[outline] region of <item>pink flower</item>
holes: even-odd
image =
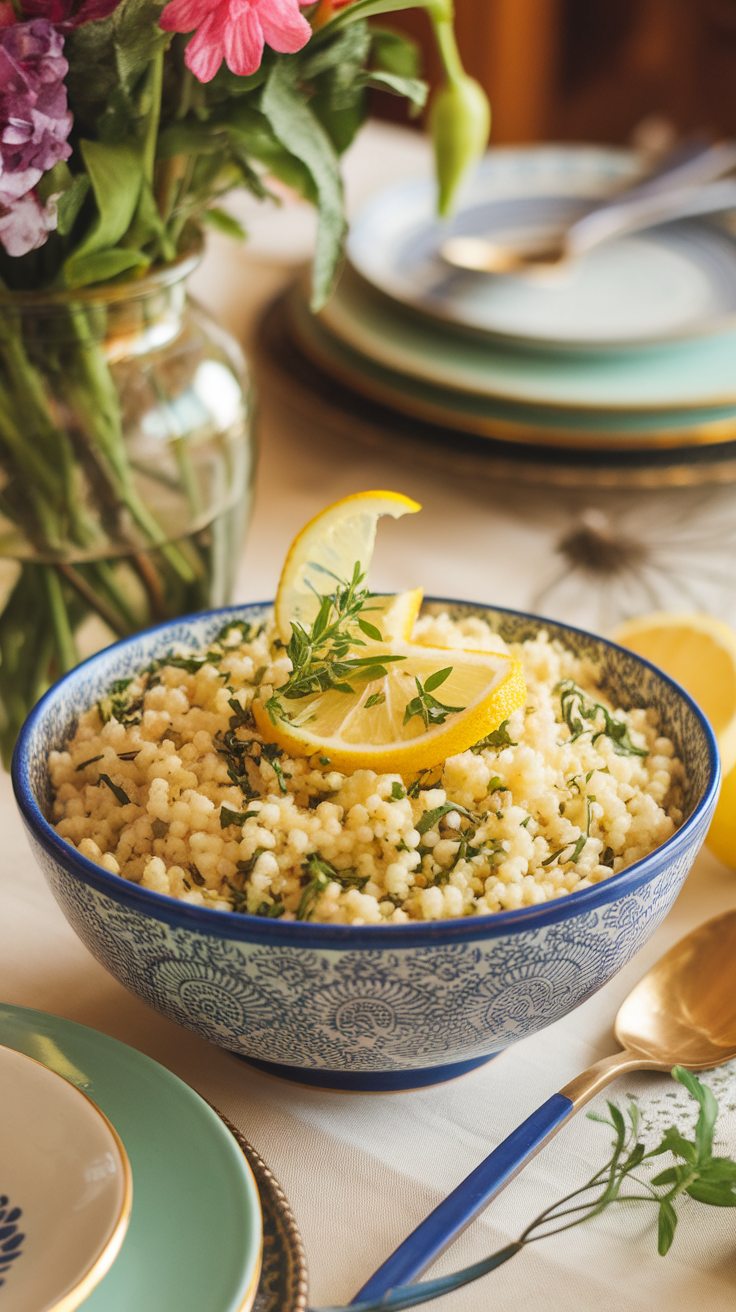
[[[314,0],[170,0],[160,17],[160,25],[164,30],[185,33],[195,30],[195,34],[186,48],[185,63],[201,83],[209,82],[215,75],[223,59],[234,74],[245,76],[253,73],[261,66],[264,44],[280,53],[292,53],[302,48],[310,38],[313,29],[299,11],[299,5],[310,4]]]
[[[46,241],[49,232],[57,227],[57,206],[58,194],[49,198],[44,209],[34,191],[28,191],[25,195],[11,202],[9,206],[0,203],[0,241],[9,256],[19,257],[43,245]]]

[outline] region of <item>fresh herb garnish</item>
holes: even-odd
[[[385,693],[381,692],[379,693],[375,693],[368,697],[365,703],[365,709],[371,708],[374,706],[385,703],[386,699]]]
[[[577,864],[590,835],[592,816],[591,804],[596,801],[595,795],[586,795],[586,828],[585,833],[581,834],[574,844],[570,843],[563,846],[542,862],[542,866],[550,865],[564,852],[571,846],[573,849],[571,856],[565,859],[564,864],[570,863]]]
[[[125,727],[140,723],[143,706],[144,694],[147,679],[142,677],[142,686],[136,694],[130,688],[135,681],[132,676],[112,682],[106,696],[97,701],[98,712],[104,724],[114,718]]]
[[[487,792],[489,795],[496,791],[500,792],[509,791],[507,787],[498,776],[493,776],[490,780],[487,786]]]
[[[235,812],[222,803],[220,811],[220,824],[222,829],[234,824],[241,826],[250,818],[258,818],[260,813],[256,811]]]
[[[271,902],[264,900],[259,904],[254,913],[257,916],[271,918],[280,918],[284,913],[285,908],[283,902],[279,901]]]
[[[433,691],[440,686],[451,675],[453,667],[447,667],[434,673],[427,678],[424,684],[415,675],[415,682],[417,689],[417,696],[406,705],[403,721],[404,726],[415,716],[420,716],[425,726],[425,730],[429,730],[430,726],[444,724],[449,714],[459,712],[466,708],[462,706],[451,706],[442,703],[432,696]]]
[[[105,783],[112,792],[121,805],[126,805],[130,803],[130,799],[123,789],[114,783],[107,774],[101,772],[99,776],[100,781]]]
[[[294,700],[330,690],[353,694],[355,690],[346,680],[351,677],[372,679],[385,676],[385,663],[406,658],[382,653],[380,657],[350,657],[352,648],[367,646],[357,631],[379,633],[374,627],[361,620],[360,614],[373,594],[362,586],[365,575],[356,561],[350,582],[337,580],[337,586],[332,594],[318,595],[320,604],[316,617],[308,630],[296,621],[292,621],[292,634],[286,650],[293,667],[286,683],[275,691],[266,704],[272,722],[285,718],[283,700]]]
[[[403,800],[407,795],[403,785],[397,782],[392,782],[391,797],[394,800]]]
[[[441,775],[435,782],[426,782],[426,776],[432,773],[436,766],[418,771],[417,779],[412,782],[407,791],[408,797],[417,800],[421,791],[429,791],[438,786]]]
[[[609,1206],[637,1201],[657,1208],[657,1251],[665,1257],[672,1244],[679,1219],[674,1204],[684,1193],[699,1204],[736,1208],[736,1160],[713,1154],[713,1134],[719,1106],[711,1089],[682,1067],[675,1066],[671,1074],[699,1104],[699,1114],[693,1139],[686,1139],[674,1125],[667,1130],[659,1144],[647,1152],[640,1138],[640,1114],[635,1102],[630,1102],[625,1116],[617,1105],[608,1101],[610,1120],[593,1112],[587,1118],[609,1126],[613,1131],[612,1151],[607,1161],[586,1183],[545,1209],[528,1225],[519,1238],[491,1256],[457,1272],[433,1280],[396,1287],[379,1300],[360,1302],[358,1312],[395,1312],[432,1300],[479,1279],[520,1253],[526,1245],[577,1226],[605,1211]],[[648,1179],[644,1166],[667,1152],[673,1155],[676,1163]],[[352,1312],[351,1307],[330,1312]]]
[[[88,766],[98,761],[103,759],[104,754],[100,754],[81,763],[75,768],[75,772],[79,772],[84,769]]]
[[[447,802],[437,807],[424,813],[414,827],[420,835],[424,835],[445,815],[454,811],[469,819],[473,819],[471,813],[457,803]]]
[[[509,721],[507,717],[498,728],[490,733],[473,745],[470,749],[474,754],[478,754],[486,748],[501,749],[508,746],[512,747],[519,744],[511,739],[507,728]]]
[[[595,723],[599,713],[604,717],[605,727],[592,734],[591,745],[595,744],[600,737],[605,736],[611,740],[614,751],[617,755],[646,757],[649,750],[636,747],[631,741],[628,728],[625,722],[614,719],[602,704],[590,701],[585,694],[572,679],[565,679],[556,685],[554,691],[559,691],[562,717],[570,731],[570,742],[575,742],[585,731],[591,731],[586,727]]]
[[[303,864],[303,870],[310,878],[303,890],[296,916],[297,920],[308,920],[312,913],[320,896],[331,883],[337,883],[344,889],[356,888],[362,890],[370,879],[369,875],[358,875],[353,869],[337,870],[333,865],[314,853]]]

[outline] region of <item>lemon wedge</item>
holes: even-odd
[[[707,615],[682,613],[655,612],[649,615],[624,622],[613,635],[615,640],[661,668],[687,690],[707,716],[717,736],[721,754],[724,777],[736,764],[736,634],[724,623]]]
[[[709,719],[718,739],[724,778],[721,793],[707,838],[707,845],[720,860],[736,870],[736,634],[725,624],[707,615],[667,613],[662,612],[631,620],[619,627],[614,639],[657,665],[682,685],[696,701]]]
[[[374,643],[360,649],[360,655],[375,662],[350,675],[351,692],[329,690],[290,701],[278,699],[268,707],[256,698],[252,708],[259,732],[267,742],[275,742],[291,756],[308,756],[318,753],[335,769],[347,772],[364,769],[409,775],[432,767],[467,749],[498,728],[525,700],[526,691],[521,662],[508,655],[423,646],[398,638],[386,644]],[[383,671],[376,677],[370,677],[376,669]]]
[[[294,619],[306,628],[314,621],[319,609],[319,597],[333,590],[337,582],[351,578],[356,561],[365,575],[372,558],[378,519],[385,514],[395,518],[421,510],[419,503],[399,493],[388,491],[366,491],[349,496],[326,508],[303,528],[290,547],[281,574],[275,604],[275,618],[281,640],[287,644],[292,632],[291,623]]]

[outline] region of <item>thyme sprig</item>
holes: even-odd
[[[386,675],[385,663],[406,659],[401,656],[382,653],[378,656],[354,657],[348,655],[353,648],[367,646],[360,632],[376,641],[381,639],[380,631],[360,614],[368,605],[373,595],[364,585],[365,575],[356,561],[350,581],[338,580],[334,591],[329,594],[319,595],[319,611],[308,630],[296,620],[292,621],[292,634],[286,650],[292,666],[288,679],[265,703],[272,721],[290,718],[281,703],[332,690],[352,694],[355,690],[348,678],[377,679]]]
[[[402,724],[406,725],[414,716],[421,716],[426,730],[435,725],[441,725],[446,721],[448,714],[464,711],[465,706],[451,706],[442,703],[431,694],[451,675],[453,667],[446,667],[430,675],[423,684],[415,675],[415,682],[417,689],[417,696],[407,703]]]
[[[720,1207],[736,1208],[736,1160],[713,1154],[713,1137],[719,1106],[711,1089],[682,1067],[676,1066],[671,1073],[698,1104],[699,1111],[693,1138],[688,1140],[674,1125],[668,1128],[659,1144],[647,1152],[640,1138],[640,1114],[635,1102],[630,1102],[625,1115],[615,1103],[607,1102],[610,1118],[588,1113],[589,1119],[605,1124],[613,1130],[612,1151],[607,1161],[586,1183],[543,1210],[512,1243],[487,1258],[450,1275],[429,1281],[402,1286],[388,1292],[383,1298],[350,1304],[350,1308],[322,1308],[311,1312],[395,1312],[438,1298],[483,1276],[509,1260],[529,1244],[580,1225],[615,1204],[638,1202],[657,1208],[657,1248],[660,1256],[666,1255],[672,1244],[679,1218],[674,1203],[685,1193],[697,1203]],[[641,1169],[664,1154],[671,1154],[675,1162],[649,1179]]]
[[[594,725],[600,712],[604,717],[605,727],[592,734],[591,743],[594,746],[598,739],[604,736],[610,738],[615,754],[622,755],[646,757],[649,750],[637,747],[631,742],[628,727],[624,722],[613,718],[607,708],[600,703],[590,701],[582,689],[571,679],[564,679],[556,685],[554,691],[559,692],[562,717],[571,732],[570,742],[574,742],[585,732],[589,731],[587,725]]]

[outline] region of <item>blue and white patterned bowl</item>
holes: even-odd
[[[688,779],[684,824],[666,843],[616,877],[552,902],[486,916],[392,926],[348,926],[281,921],[194,907],[109,874],[59,838],[45,817],[50,799],[46,757],[72,733],[76,717],[106,691],[112,681],[133,673],[177,644],[204,649],[229,616],[259,621],[270,609],[263,603],[171,621],[106,649],[62,679],[33,710],[22,731],[13,762],[14,788],[35,854],[66,917],[97,959],[127,988],[168,1017],[269,1072],[316,1086],[366,1091],[418,1088],[470,1071],[510,1044],[564,1016],[609,980],[649,938],[669,910],[706,835],[721,781],[717,746],[706,718],[682,688],[647,662],[601,638],[536,617],[459,602],[428,601],[424,612],[448,609],[454,618],[480,614],[510,642],[534,637],[542,628],[576,653],[598,663],[603,685],[620,706],[654,706],[685,765]]]

